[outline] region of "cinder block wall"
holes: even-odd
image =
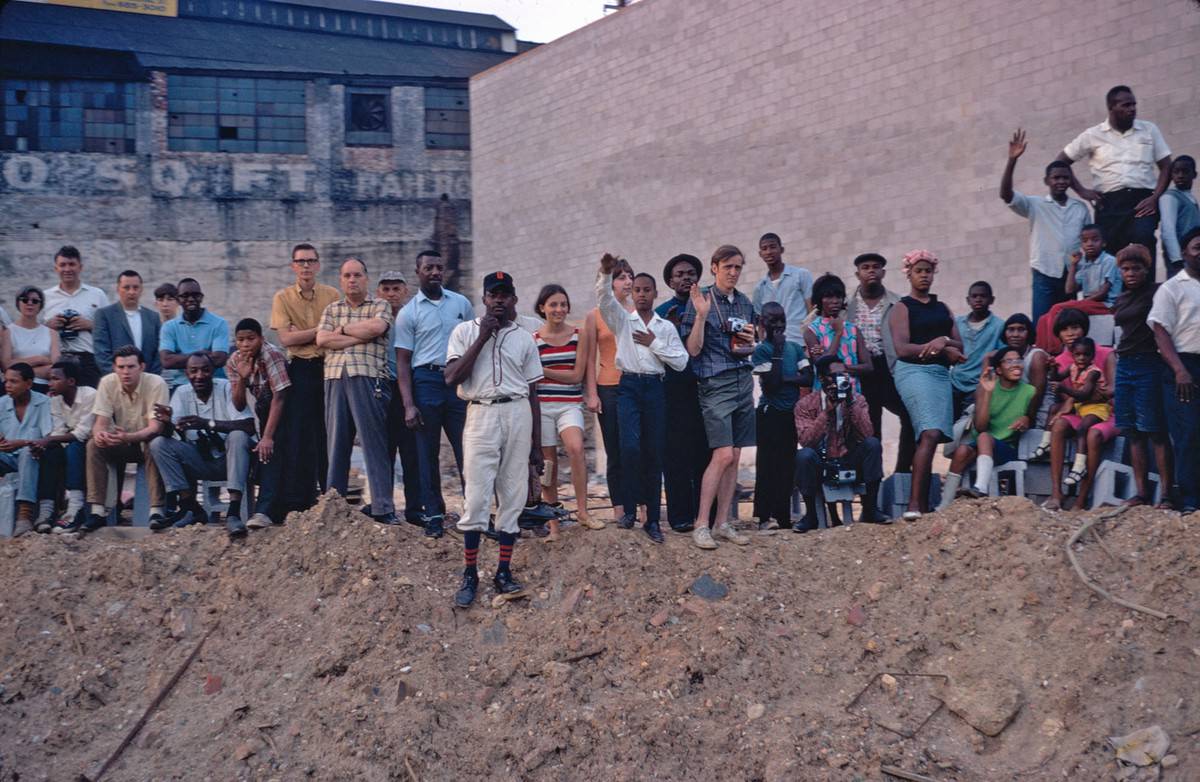
[[[505,268],[517,278],[527,311],[542,282],[559,281],[571,292],[578,314],[593,304],[594,265],[604,249],[619,252],[656,275],[671,255],[688,251],[706,260],[719,243],[737,243],[749,256],[742,287],[748,293],[764,271],[755,243],[765,230],[781,233],[789,262],[848,275],[856,253],[879,250],[896,263],[909,248],[931,247],[944,261],[934,289],[959,313],[970,281],[986,278],[995,286],[999,314],[1029,310],[1028,227],[996,195],[1008,137],[1019,124],[1027,130],[1030,145],[1017,170],[1017,189],[1044,194],[1040,171],[1078,132],[1105,119],[1104,92],[1122,82],[1135,88],[1141,117],[1157,123],[1175,153],[1200,154],[1200,9],[1191,0],[1010,0],[926,0],[898,3],[798,0],[643,0],[631,7],[474,77],[471,84],[474,257],[473,281],[492,268]],[[897,290],[905,286],[897,268],[887,280]]]

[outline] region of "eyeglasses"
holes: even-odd
[[[315,259],[294,259],[291,263],[301,266],[315,266],[320,264],[319,260]]]
[[[18,296],[18,302],[24,304],[35,304],[40,305],[43,303],[41,299],[27,296]]]
[[[1001,364],[1006,365],[1023,365],[1024,361],[1022,358],[1006,358],[1001,361]]]
[[[182,300],[187,299],[203,299],[203,294],[199,292],[194,292],[192,293],[182,293],[178,295],[178,299]]]

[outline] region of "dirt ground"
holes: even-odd
[[[33,535],[0,544],[0,780],[71,780],[94,775],[204,636],[208,640],[105,780],[452,780],[484,775],[497,779],[890,780],[880,766],[893,766],[937,780],[1112,780],[1120,772],[1106,738],[1159,724],[1170,737],[1172,758],[1129,779],[1200,780],[1200,601],[1200,522],[1140,508],[1101,525],[1102,543],[1090,535],[1077,547],[1083,567],[1111,592],[1175,616],[1162,621],[1120,607],[1091,592],[1068,565],[1063,546],[1082,517],[1047,514],[1016,498],[967,502],[914,523],[756,536],[750,546],[702,553],[680,534],[655,547],[639,531],[568,529],[559,545],[521,540],[513,568],[532,593],[528,599],[492,608],[490,583],[469,612],[450,608],[460,569],[462,543],[454,536],[428,543],[414,527],[383,528],[334,497],[279,527],[231,544],[220,531],[192,528],[151,536],[116,527],[75,542]],[[706,574],[726,596],[707,600],[692,583]],[[485,540],[480,572],[489,583],[496,544]]]

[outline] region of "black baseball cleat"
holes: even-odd
[[[496,572],[493,581],[494,589],[500,594],[512,594],[523,591],[524,587],[514,579],[510,571],[505,570]]]
[[[636,515],[626,513],[616,522],[621,529],[632,529],[636,524],[637,520]]]
[[[464,573],[462,583],[454,598],[456,607],[461,608],[469,608],[473,603],[477,593],[479,581],[478,575],[473,573]]]
[[[659,521],[649,521],[642,527],[645,533],[654,543],[661,544],[666,541],[661,530]]]
[[[434,515],[425,519],[424,526],[424,533],[425,537],[436,539],[442,537],[444,533],[443,518],[441,515]]]
[[[83,533],[88,533],[96,531],[106,526],[108,522],[106,517],[99,514],[89,513],[86,519],[78,530]]]

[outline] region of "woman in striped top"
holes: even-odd
[[[583,387],[591,362],[592,340],[587,330],[582,330],[566,322],[570,312],[570,300],[564,288],[556,283],[543,286],[536,300],[535,313],[545,321],[534,335],[543,367],[544,379],[538,383],[538,398],[541,415],[541,436],[545,467],[542,478],[543,500],[552,505],[558,502],[557,446],[560,439],[569,459],[571,476],[576,498],[576,517],[581,524],[592,529],[604,529],[604,522],[591,517],[587,510],[588,471],[584,450]],[[558,540],[559,524],[556,519],[549,522],[550,534],[544,541],[551,542]]]

